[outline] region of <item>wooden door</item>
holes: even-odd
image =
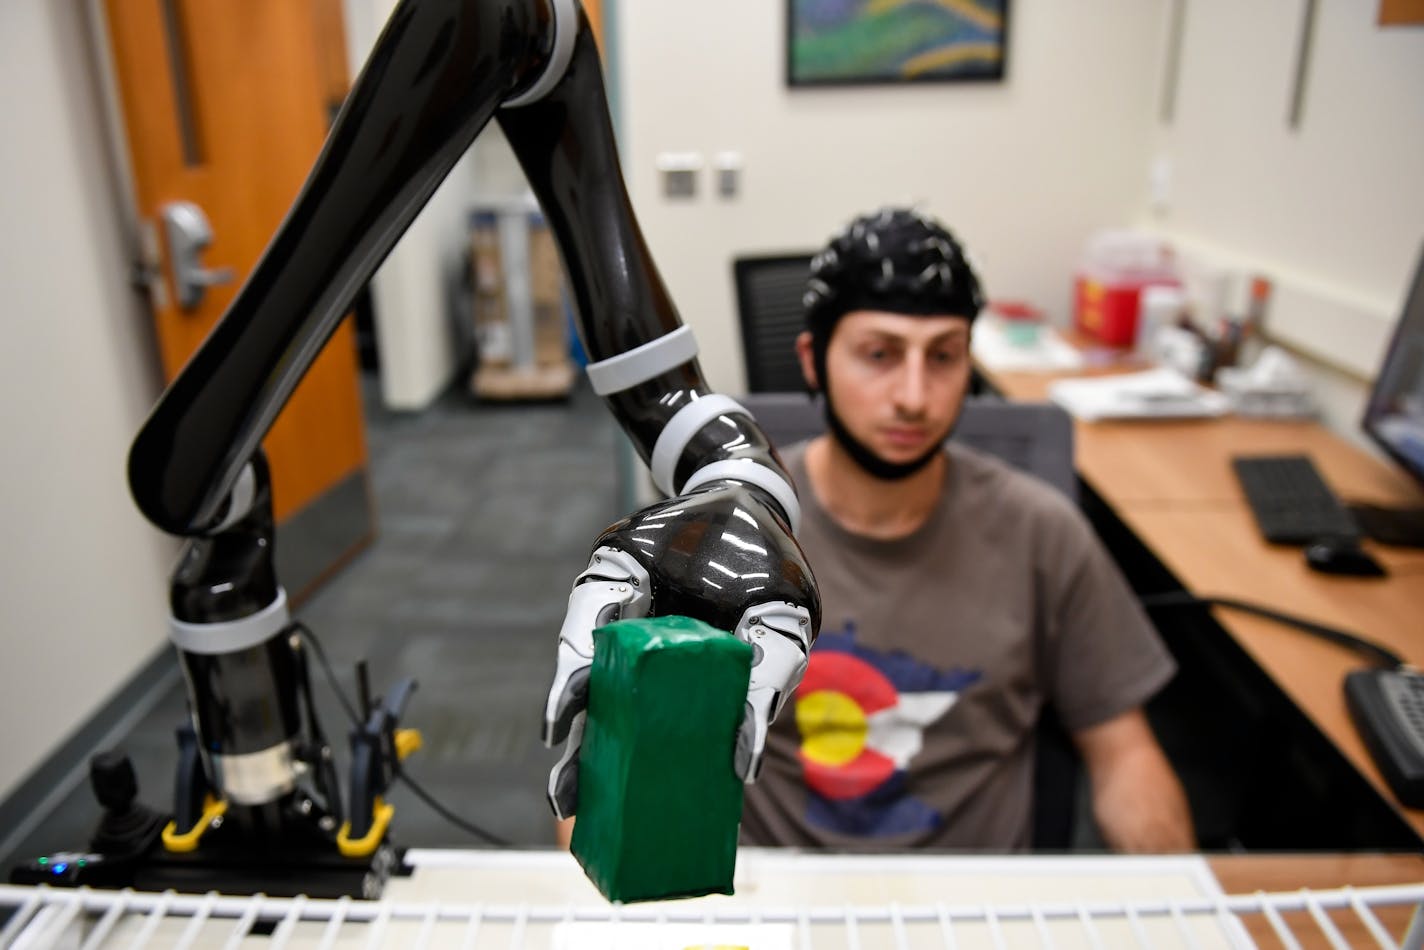
[[[582,5],[588,18],[601,54],[606,54],[603,31],[602,0],[582,0]]]
[[[338,0],[105,0],[104,6],[139,217],[164,264],[150,294],[165,379],[170,381],[216,322],[266,246],[300,188],[323,143],[330,117],[345,92],[347,76]],[[285,587],[296,597],[370,539],[372,525],[353,327],[345,320],[275,422],[264,442],[271,466],[278,531],[277,565]],[[213,237],[201,260],[208,269],[232,268],[235,280],[210,287],[196,305],[180,306],[162,215],[165,205],[191,201],[208,216]]]

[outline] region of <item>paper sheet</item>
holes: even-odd
[[[1049,399],[1066,409],[1076,418],[1087,421],[1103,419],[1164,419],[1220,416],[1229,410],[1229,400],[1223,394],[1206,389],[1169,368],[1160,368],[1140,373],[1058,381],[1050,385],[1048,392]]]
[[[987,313],[975,321],[971,341],[971,351],[975,360],[987,370],[1006,372],[1060,372],[1080,369],[1084,364],[1084,355],[1070,344],[1052,327],[1044,326],[1040,328],[1037,340],[1028,346],[1011,341],[1001,319]]]

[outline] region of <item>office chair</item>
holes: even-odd
[[[950,439],[995,456],[1053,486],[1076,503],[1078,497],[1076,476],[1073,466],[1073,431],[1071,419],[1062,408],[1049,404],[1011,403],[970,397]],[[1081,762],[1074,746],[1054,711],[1045,705],[1036,729],[1032,845],[1035,850],[1067,850],[1072,843]],[[739,398],[775,445],[783,447],[819,434],[825,429],[821,406],[803,393],[782,392],[764,393],[753,392]]]
[[[794,347],[795,338],[804,328],[803,297],[809,272],[811,253],[742,257],[734,260],[733,267],[748,392],[757,393],[769,392],[791,393],[805,390]]]
[[[1073,466],[1073,431],[1071,417],[1060,407],[1046,403],[1012,403],[990,399],[968,398],[950,439],[1003,459],[1013,467],[1038,477],[1074,501],[1078,500],[1076,475]],[[776,446],[786,446],[820,434],[825,427],[821,404],[802,392],[752,393],[737,398],[747,408]]]
[[[732,263],[748,393],[798,393],[806,390],[794,347],[795,338],[805,328],[803,301],[812,256],[808,253],[738,257]],[[975,369],[971,374],[970,393],[977,395],[988,391],[982,378]]]

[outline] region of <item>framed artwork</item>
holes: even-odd
[[[1380,26],[1420,25],[1424,23],[1424,0],[1381,0],[1378,21]]]
[[[787,0],[786,62],[788,86],[803,86],[962,81],[996,81],[1004,78],[1007,48],[1008,0]]]

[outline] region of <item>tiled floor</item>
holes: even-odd
[[[419,681],[404,724],[421,729],[425,747],[406,762],[409,772],[449,808],[519,845],[552,844],[553,827],[542,789],[554,755],[539,744],[539,721],[570,581],[581,570],[597,532],[620,515],[615,462],[616,424],[597,398],[581,387],[568,402],[521,405],[478,404],[457,390],[418,416],[368,409],[369,469],[378,521],[378,540],[296,612],[322,641],[347,690],[354,693],[352,670],[357,659],[367,659],[376,693],[405,676]],[[176,755],[172,730],[185,717],[182,688],[177,680],[121,744],[134,761],[144,802],[168,810]],[[73,790],[15,850],[11,858],[85,846],[99,813],[86,783]],[[397,808],[393,829],[399,843],[414,846],[479,846],[478,840],[453,827],[398,785],[388,797]],[[313,681],[324,729],[335,745],[345,781],[347,723],[324,677]]]

